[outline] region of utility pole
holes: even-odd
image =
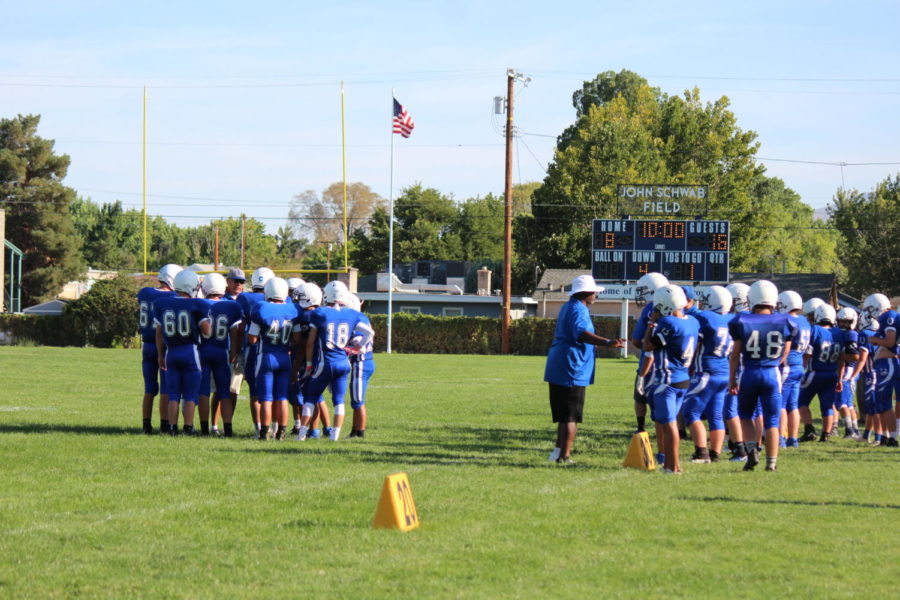
[[[214,271],[219,271],[219,221],[216,221],[215,225],[214,260]]]
[[[245,267],[245,259],[246,237],[246,215],[242,213],[241,216],[241,245],[240,264],[242,271]]]
[[[506,108],[507,116],[505,133],[506,141],[505,176],[504,207],[504,267],[502,289],[501,344],[501,354],[508,354],[510,350],[509,332],[510,322],[511,287],[512,203],[512,169],[513,109],[515,74],[510,68],[507,72],[507,97]]]
[[[507,87],[506,110],[507,115],[505,135],[506,141],[504,208],[504,267],[502,289],[501,344],[501,353],[507,355],[510,351],[509,329],[510,325],[512,249],[512,207],[513,119],[514,85],[516,81],[523,81],[526,86],[530,81],[530,77],[526,77],[511,67],[507,72]]]

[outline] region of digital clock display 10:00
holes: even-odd
[[[598,279],[625,280],[637,279],[646,272],[661,272],[671,279],[681,281],[728,281],[729,221],[624,220],[600,219],[593,222],[592,258],[594,277]]]

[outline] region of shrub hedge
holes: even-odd
[[[392,331],[392,351],[400,353],[471,354],[500,354],[500,319],[484,317],[440,317],[418,314],[398,313],[393,316]],[[556,320],[530,317],[510,321],[510,349],[513,354],[526,355],[545,355],[552,342]],[[375,352],[385,351],[387,339],[387,315],[368,315],[375,331]],[[615,317],[592,317],[598,335],[611,338],[618,337],[620,319]],[[618,349],[598,348],[598,357],[618,357]],[[635,323],[630,318],[629,332]]]

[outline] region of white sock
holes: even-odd
[[[551,452],[549,456],[549,462],[553,462],[557,460],[559,457],[561,453],[561,449],[559,447],[555,447]]]
[[[849,417],[849,416],[844,418],[844,420],[845,428],[849,430],[853,429],[854,426],[852,417]]]
[[[896,426],[895,433],[898,435],[896,436],[900,436],[900,419],[897,419],[896,422]]]
[[[298,436],[297,434],[297,439],[298,441],[302,441],[306,439],[308,430],[308,427],[304,426],[300,426]]]
[[[330,440],[333,441],[338,441],[341,429],[337,427],[332,427],[331,429]]]
[[[257,422],[255,425],[256,431],[258,434],[262,428],[262,426],[261,422]]]
[[[295,419],[295,426],[296,428],[300,428],[301,426],[301,420],[297,419]]]

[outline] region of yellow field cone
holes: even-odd
[[[393,528],[408,531],[419,526],[419,519],[409,483],[407,473],[395,473],[385,478],[372,526],[376,528]]]
[[[657,465],[648,434],[644,431],[635,433],[631,440],[623,466],[638,469],[652,471],[656,469]]]

